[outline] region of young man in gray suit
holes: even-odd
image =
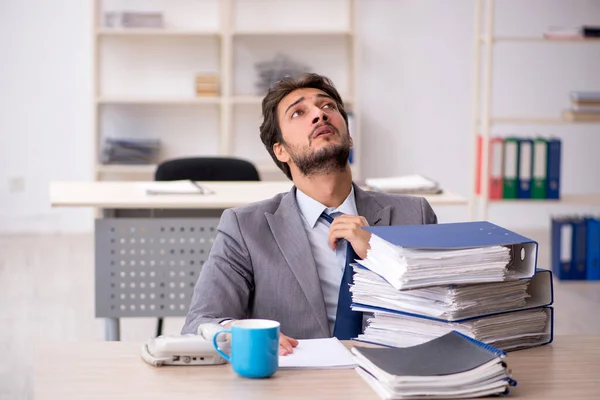
[[[437,223],[437,217],[424,198],[363,191],[353,183],[348,159],[353,142],[348,130],[348,120],[342,99],[330,80],[317,74],[306,74],[297,79],[287,78],[276,83],[269,91],[262,103],[263,122],[260,127],[260,137],[275,162],[294,183],[292,190],[261,202],[224,211],[212,249],[199,277],[182,333],[196,333],[200,323],[214,322],[228,325],[230,320],[250,318],[278,320],[281,328],[280,353],[284,355],[293,351],[298,339],[331,337],[334,329],[338,310],[340,287],[346,266],[346,247],[349,242],[357,257],[366,258],[371,234],[363,226]]]

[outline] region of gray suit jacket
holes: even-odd
[[[218,323],[225,319],[261,318],[280,321],[282,333],[297,339],[331,337],[317,269],[297,204],[294,187],[290,192],[280,194],[268,200],[237,208],[225,210],[220,221],[216,238],[197,282],[182,333],[196,333],[199,324],[210,322]],[[366,218],[370,226],[437,223],[437,218],[429,204],[424,198],[363,191],[355,185],[355,197],[358,214]]]

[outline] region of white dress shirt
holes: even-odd
[[[346,262],[346,240],[339,240],[336,250],[330,249],[328,241],[330,224],[320,217],[323,211],[335,217],[335,213],[349,214],[354,216],[358,215],[353,186],[350,193],[338,208],[329,208],[310,197],[298,189],[296,191],[296,198],[302,217],[316,265],[324,298],[331,335],[335,321],[340,286]]]

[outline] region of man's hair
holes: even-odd
[[[282,99],[292,92],[298,89],[311,88],[321,90],[333,99],[337,103],[337,107],[348,127],[348,119],[342,99],[333,83],[329,78],[313,73],[306,73],[297,78],[287,77],[275,83],[269,90],[262,102],[262,113],[263,121],[260,127],[260,137],[264,145],[276,164],[285,174],[291,180],[292,178],[290,169],[287,164],[278,160],[272,147],[276,143],[284,144],[284,142],[278,119],[277,108]]]

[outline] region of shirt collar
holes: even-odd
[[[296,188],[296,200],[301,213],[310,228],[314,228],[322,213],[324,211],[329,214],[336,212],[357,216],[357,211],[353,184],[350,193],[348,196],[340,206],[336,208],[328,207],[307,195],[300,190]]]

